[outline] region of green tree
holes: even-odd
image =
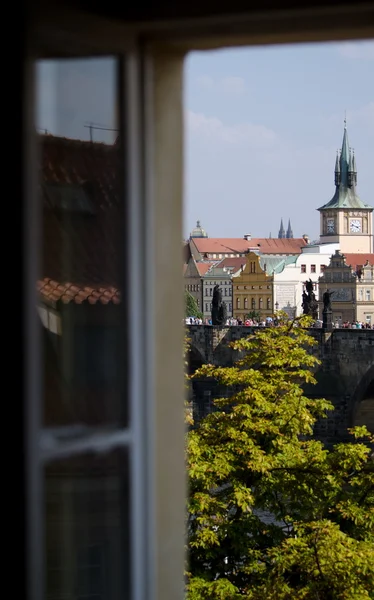
[[[233,392],[226,398],[214,401],[219,410],[207,416],[198,427],[187,434],[187,455],[190,492],[188,511],[188,571],[186,575],[189,600],[361,600],[374,598],[374,484],[373,461],[367,442],[374,440],[365,427],[352,429],[352,443],[340,443],[330,450],[311,437],[316,418],[323,417],[332,406],[325,399],[308,399],[303,392],[304,383],[315,383],[313,372],[319,362],[310,350],[315,340],[308,334],[309,317],[302,317],[296,322],[262,330],[233,344],[240,357],[235,366],[226,368],[204,365],[196,375],[214,378]]]
[[[199,309],[196,300],[189,291],[185,291],[185,316],[187,317],[191,317],[203,318],[203,315]]]

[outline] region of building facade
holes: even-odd
[[[346,256],[337,249],[335,254],[331,256],[330,263],[326,268],[323,274],[319,279],[319,298],[320,318],[322,318],[323,305],[322,298],[323,294],[327,289],[334,293],[331,298],[333,317],[333,321],[339,323],[360,321],[359,322],[372,325],[374,321],[374,267],[368,262],[356,273],[352,270],[352,266],[348,264]]]
[[[356,317],[359,321],[373,325],[374,321],[374,260],[372,260],[370,265],[369,260],[358,272],[357,282],[356,303],[357,310],[356,313]]]
[[[318,209],[320,213],[320,236],[321,242],[339,243],[342,253],[373,253],[373,208],[361,200],[356,192],[357,182],[357,169],[354,151],[349,146],[347,129],[345,124],[341,151],[337,153],[335,167],[335,192],[333,197],[329,202]]]
[[[216,266],[212,266],[202,278],[203,300],[202,311],[205,319],[210,320],[211,316],[213,292],[215,285],[219,285],[222,294],[222,298],[226,306],[226,311],[228,319],[233,316],[232,294],[232,277],[230,271],[224,267]]]
[[[274,314],[273,293],[273,285],[274,275],[268,275],[264,261],[265,259],[255,252],[249,252],[246,256],[246,263],[238,273],[233,276],[233,316],[237,319],[245,320],[247,315],[254,312],[259,313],[260,317],[263,319]]]

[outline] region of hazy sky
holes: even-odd
[[[295,237],[306,233],[313,239],[319,235],[319,215],[316,209],[330,200],[334,192],[334,167],[336,152],[342,141],[344,115],[346,109],[350,145],[355,148],[358,171],[358,192],[364,202],[374,205],[374,41],[354,43],[284,46],[228,50],[190,54],[185,64],[185,215],[184,236],[188,235],[199,218],[210,237],[240,237],[250,232],[254,236],[277,236],[281,217],[286,225],[290,216]],[[54,134],[89,140],[88,123],[93,122],[97,127],[116,128],[116,62],[113,57],[81,60],[43,61],[38,69],[37,127]],[[112,143],[118,133],[94,129],[94,140]]]
[[[319,214],[316,209],[330,200],[334,192],[334,169],[336,149],[341,146],[345,109],[350,145],[355,149],[358,172],[358,193],[363,201],[374,206],[374,42],[285,46],[240,49],[191,54],[186,62],[185,79],[186,132],[185,211],[185,236],[199,218],[210,237],[240,237],[247,233],[257,236],[277,236],[281,217],[286,225],[290,216],[295,238],[307,232],[313,240],[319,233]]]

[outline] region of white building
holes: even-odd
[[[291,263],[289,256],[287,262],[280,263],[274,270],[274,310],[285,310],[289,313],[291,308],[296,316],[302,314],[302,294],[307,280],[311,279],[314,285],[316,297],[318,300],[318,280],[327,265],[329,265],[331,255],[340,248],[338,243],[329,243],[325,244],[318,244],[305,246],[299,256],[295,256]]]

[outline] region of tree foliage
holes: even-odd
[[[366,441],[374,441],[364,426],[351,431],[352,443],[341,443],[330,449],[312,438],[313,426],[317,418],[323,417],[333,407],[325,399],[308,399],[303,392],[303,384],[315,382],[313,372],[319,361],[311,351],[314,340],[308,333],[309,317],[302,317],[291,325],[285,322],[279,327],[263,329],[232,344],[240,356],[235,366],[224,368],[205,364],[196,374],[200,377],[213,377],[232,391],[229,397],[214,400],[218,410],[203,419],[198,427],[187,434],[187,456],[190,491],[188,511],[188,567],[187,578],[188,600],[362,600],[374,598],[374,484],[373,461]]]
[[[185,317],[192,317],[203,318],[203,315],[199,309],[196,299],[193,297],[191,293],[186,290],[185,293]]]

